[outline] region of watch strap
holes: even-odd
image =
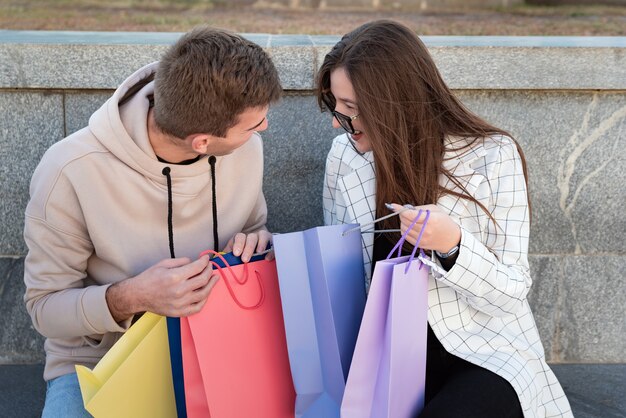
[[[451,249],[447,252],[446,253],[442,253],[438,251],[435,250],[436,255],[440,258],[442,259],[446,259],[452,256],[458,252],[459,250],[459,245],[457,244]]]

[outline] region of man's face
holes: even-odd
[[[210,147],[210,154],[218,156],[226,155],[231,153],[249,140],[254,132],[260,132],[266,130],[268,127],[267,114],[270,106],[262,106],[264,107],[249,108],[239,115],[237,123],[228,130],[224,138],[219,138],[215,137]]]

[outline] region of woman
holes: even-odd
[[[531,284],[527,255],[530,215],[525,161],[520,148],[508,133],[489,124],[467,110],[446,86],[424,44],[406,27],[391,21],[377,21],[368,23],[345,35],[326,57],[318,74],[317,94],[320,107],[332,111],[334,128],[342,127],[348,132],[335,138],[327,160],[324,193],[325,224],[350,223],[366,224],[408,203],[416,207],[376,224],[378,230],[401,229],[395,233],[363,234],[364,256],[369,281],[374,263],[386,256],[417,215],[419,209],[429,209],[431,213],[420,244],[421,249],[429,250],[437,268],[432,268],[429,280],[428,340],[425,405],[420,417],[517,417],[572,416],[569,403],[555,376],[546,363],[543,349],[526,297]],[[409,232],[407,241],[414,245],[424,217]]]

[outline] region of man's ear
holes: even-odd
[[[208,151],[211,147],[211,143],[216,139],[210,135],[206,134],[190,134],[186,139],[186,141],[189,141],[194,152],[201,154],[208,154]]]

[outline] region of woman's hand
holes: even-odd
[[[446,253],[459,244],[461,237],[461,230],[458,224],[453,221],[452,218],[436,205],[426,205],[416,207],[413,209],[406,210],[399,215],[401,223],[401,233],[404,234],[415,219],[420,209],[422,210],[420,217],[407,236],[407,241],[414,246],[421,230],[425,229],[418,247],[427,250],[435,250],[442,253]],[[391,205],[396,213],[405,208],[402,206],[395,203]],[[430,210],[430,216],[424,229],[424,221],[426,217],[426,210]]]

